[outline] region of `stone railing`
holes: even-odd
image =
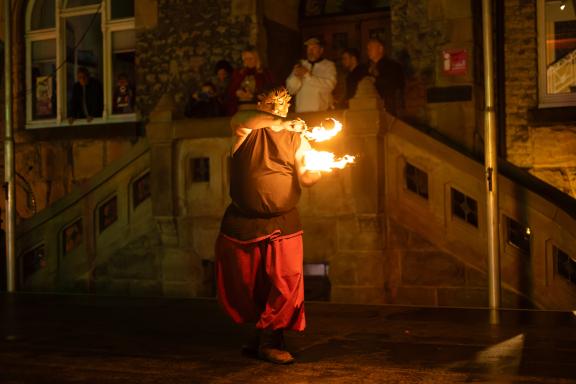
[[[487,239],[484,174],[484,166],[396,119],[388,125],[386,138],[386,197],[390,234],[389,268],[394,270],[396,302],[419,304],[487,306],[487,279],[486,275]],[[550,309],[573,309],[576,305],[576,221],[574,200],[565,210],[552,201],[553,195],[540,195],[500,174],[499,180],[500,238],[501,268],[503,287],[503,305],[507,307],[531,306]]]
[[[549,94],[568,93],[572,92],[570,87],[576,87],[576,50],[572,51],[547,68],[547,76],[548,92]]]
[[[155,237],[149,189],[150,175],[150,156],[147,142],[143,140],[137,144],[122,158],[117,160],[89,181],[32,218],[24,221],[17,228],[17,281],[19,290],[34,291],[97,292],[106,293],[143,293],[153,291],[155,257],[154,252]]]
[[[384,112],[380,101],[369,83],[363,83],[348,110],[296,115],[312,124],[332,116],[344,123],[344,133],[322,147],[334,152],[357,154],[357,162],[349,168],[326,175],[317,186],[304,190],[299,206],[305,231],[305,264],[324,265],[331,283],[331,300],[339,302],[394,303],[433,305],[484,306],[487,302],[486,275],[486,232],[482,165]],[[156,172],[158,198],[154,198],[154,212],[165,248],[164,263],[165,293],[198,295],[209,291],[211,284],[210,270],[205,267],[213,261],[213,245],[219,230],[221,217],[228,203],[228,165],[231,134],[227,119],[170,121],[165,116],[150,123],[148,132],[152,150],[152,173]],[[563,259],[557,255],[576,255],[575,219],[551,202],[501,176],[502,264],[505,306],[515,307],[528,305],[546,308],[568,308],[576,302],[574,285],[558,269]]]

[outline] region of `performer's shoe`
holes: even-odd
[[[285,346],[283,334],[283,329],[273,331],[267,330],[263,330],[261,334],[260,343],[258,351],[258,355],[261,359],[278,364],[289,364],[294,362],[294,357],[289,352],[285,350]]]
[[[287,351],[270,347],[264,347],[259,347],[258,355],[261,359],[277,364],[290,364],[294,362],[294,357]]]

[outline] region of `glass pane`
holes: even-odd
[[[114,83],[112,87],[113,93],[112,97],[113,103],[113,114],[134,113],[134,108],[135,94],[134,69],[135,57],[134,53],[135,47],[135,30],[128,30],[126,31],[120,31],[112,33],[112,59],[113,79]]]
[[[576,24],[575,3],[572,1],[547,1],[545,7],[546,60],[547,74],[547,90],[548,94],[559,94],[576,93]]]
[[[107,228],[113,224],[118,220],[118,208],[117,197],[115,196],[109,200],[102,205],[99,209],[99,232],[101,233]]]
[[[55,0],[36,0],[32,12],[30,22],[30,29],[33,30],[46,29],[51,28],[55,28]]]
[[[31,77],[32,97],[32,119],[49,119],[55,117],[57,108],[56,85],[56,40],[44,40],[42,41],[35,41],[31,43],[32,59]]]
[[[134,0],[111,0],[111,19],[118,19],[134,17]]]
[[[90,5],[99,4],[101,0],[68,0],[66,3],[66,8],[70,8],[75,7]]]
[[[525,254],[530,255],[531,232],[530,228],[508,217],[507,218],[507,235],[508,243],[513,245],[525,253]]]
[[[22,270],[21,283],[24,285],[30,277],[42,269],[46,267],[46,255],[45,248],[44,244],[34,248],[35,249],[30,250],[23,254],[21,261],[22,265]]]
[[[576,260],[572,259],[567,253],[557,248],[556,249],[556,266],[558,274],[566,279],[572,283],[576,284]]]
[[[89,119],[102,116],[103,106],[103,98],[102,81],[103,69],[101,19],[99,15],[85,15],[67,18],[65,40],[66,44],[67,84],[68,117],[73,119],[82,118]]]
[[[132,186],[133,207],[134,209],[147,199],[151,197],[150,180],[150,173],[148,172],[136,180],[135,180]]]

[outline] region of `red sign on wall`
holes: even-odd
[[[467,50],[462,49],[460,50],[443,50],[442,53],[443,64],[442,65],[443,70],[443,74],[453,76],[459,76],[466,75],[468,67],[467,63],[468,61],[468,57]]]

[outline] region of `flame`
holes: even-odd
[[[338,121],[336,119],[330,118],[334,124],[334,127],[331,129],[324,128],[323,126],[314,127],[310,130],[306,130],[302,133],[306,138],[311,141],[320,142],[328,140],[332,138],[342,131],[342,124]]]
[[[346,155],[336,160],[334,153],[323,151],[309,150],[304,153],[304,169],[308,171],[318,171],[331,172],[334,168],[343,169],[346,165],[354,162],[355,157],[350,155]]]

